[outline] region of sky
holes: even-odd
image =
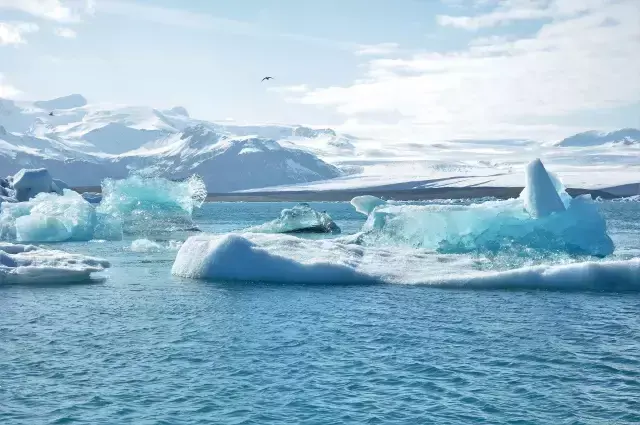
[[[44,100],[77,92],[91,101],[159,107],[185,106],[193,117],[211,120],[234,120],[240,123],[278,123],[328,126],[358,135],[401,140],[422,141],[462,138],[523,138],[553,140],[589,129],[610,130],[625,127],[640,127],[640,0],[155,0],[0,0],[0,97],[22,100]],[[267,74],[275,79],[260,82]]]

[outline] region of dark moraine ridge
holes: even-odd
[[[317,202],[350,201],[354,196],[370,195],[389,200],[408,201],[418,201],[440,199],[468,199],[488,197],[493,197],[499,199],[517,198],[523,189],[522,187],[440,187],[434,188],[403,190],[397,190],[381,188],[367,188],[352,190],[300,191],[276,191],[233,193],[209,193],[206,201],[229,202]],[[568,188],[567,192],[573,197],[584,194],[591,194],[593,198],[613,199],[620,197],[606,191],[577,188]],[[73,189],[79,192],[100,192],[101,187],[79,187]]]

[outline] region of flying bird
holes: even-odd
[[[273,77],[267,76],[268,77],[264,77],[261,81],[262,82],[266,80],[270,80],[274,78]]]

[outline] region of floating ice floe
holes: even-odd
[[[72,254],[60,251],[44,249],[31,245],[12,244],[3,242],[0,246],[0,284],[50,283],[62,283],[89,280],[92,273],[103,271],[111,266],[109,262],[103,259],[76,254]]]
[[[282,210],[279,218],[267,223],[247,229],[248,232],[267,233],[330,233],[335,234],[340,233],[340,228],[331,218],[326,212],[318,212],[305,203],[301,203],[291,208]]]
[[[240,234],[210,235],[204,234],[190,237],[179,250],[172,269],[174,275],[189,278],[225,281],[324,284],[361,284],[384,283],[427,285],[446,288],[489,289],[517,289],[619,291],[640,292],[640,259],[609,261],[570,262],[563,264],[524,265],[513,269],[510,260],[501,265],[491,264],[487,270],[474,270],[475,260],[467,256],[455,254],[439,254],[420,249],[402,247],[362,246],[357,243],[358,236],[324,240],[301,239],[289,235],[244,233]]]
[[[518,199],[486,202],[468,205],[399,205],[367,199],[364,203],[356,197],[352,202],[357,210],[367,213],[368,217],[363,229],[366,234],[362,239],[368,244],[405,245],[452,253],[475,251],[498,251],[511,248],[518,249],[524,247],[537,249],[603,257],[613,253],[614,245],[606,230],[606,222],[599,212],[597,205],[588,194],[571,199],[558,179],[548,174],[540,161],[536,160],[528,165],[526,171],[527,179],[526,186]]]

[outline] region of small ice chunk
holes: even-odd
[[[282,210],[279,218],[267,223],[247,229],[246,232],[267,233],[331,233],[335,234],[340,233],[340,228],[331,218],[326,212],[318,212],[305,203],[301,203],[291,208]]]
[[[164,244],[154,241],[147,239],[137,239],[132,242],[130,250],[134,252],[146,253],[159,252],[172,251],[176,251],[181,247],[181,242],[172,240]]]
[[[357,212],[368,216],[375,208],[381,205],[385,205],[386,201],[374,196],[368,195],[354,197],[351,202]]]

